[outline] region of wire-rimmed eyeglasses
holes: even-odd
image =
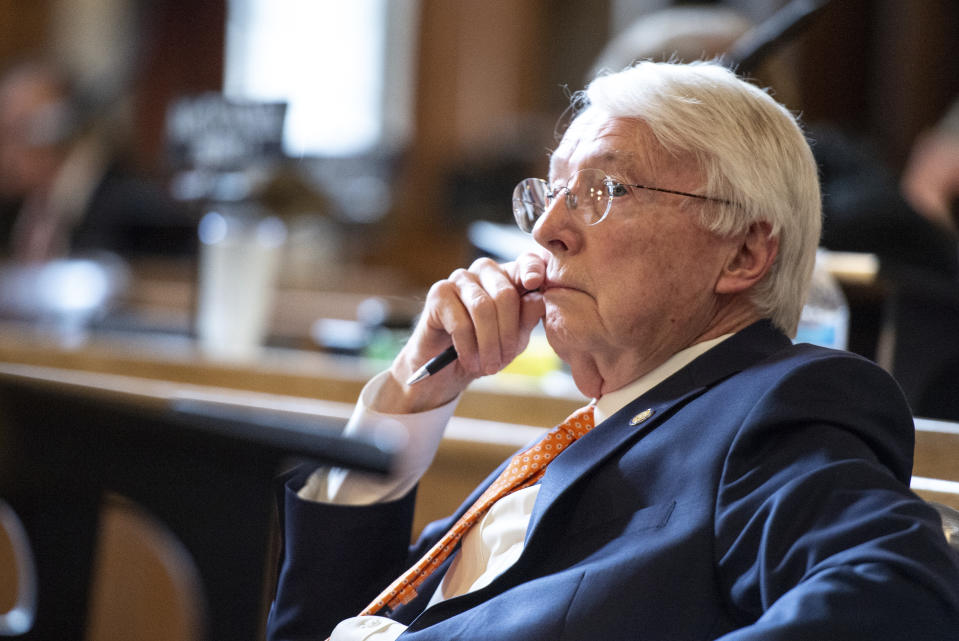
[[[547,181],[539,178],[527,178],[519,182],[514,189],[512,197],[513,212],[517,224],[521,230],[531,233],[537,221],[560,195],[565,191],[565,202],[569,213],[577,215],[585,225],[594,225],[600,222],[608,215],[614,200],[630,194],[632,189],[641,189],[730,204],[729,201],[702,195],[669,189],[636,184],[623,183],[609,176],[599,169],[583,169],[574,173],[564,186],[551,187]]]

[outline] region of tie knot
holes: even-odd
[[[575,411],[560,425],[560,429],[568,432],[573,435],[574,439],[582,436],[594,427],[594,406],[590,404]]]

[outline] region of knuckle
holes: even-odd
[[[489,267],[498,267],[498,264],[489,257],[481,257],[473,261],[470,267],[470,271],[475,271],[483,269]]]
[[[465,298],[464,303],[470,308],[480,312],[485,312],[493,308],[495,305],[488,292],[479,288],[476,288]]]
[[[428,292],[428,298],[443,297],[455,291],[456,287],[451,280],[447,279],[448,280],[441,280],[434,283],[430,288]]]
[[[517,298],[517,293],[515,289],[504,285],[497,288],[490,293],[491,298],[499,304],[514,302]]]
[[[446,280],[450,282],[462,282],[465,280],[471,280],[472,276],[468,270],[463,268],[458,268],[454,270]]]

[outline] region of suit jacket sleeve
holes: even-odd
[[[721,637],[725,641],[808,639],[893,639],[928,640],[959,639],[959,586],[956,554],[945,543],[937,513],[902,487],[909,482],[914,433],[911,417],[896,385],[881,370],[852,357],[814,361],[792,372],[783,385],[774,385],[751,412],[729,448],[716,506],[717,566],[732,610],[741,614],[744,627]],[[823,380],[843,381],[841,385],[822,385]]]
[[[414,544],[410,545],[416,488],[400,500],[359,506],[340,505],[303,500],[296,494],[309,475],[309,470],[297,470],[280,479],[278,500],[279,518],[282,534],[282,549],[277,587],[267,625],[267,639],[271,641],[324,640],[339,622],[355,615],[365,607],[388,585],[427,552],[496,477],[501,470],[501,466],[489,475],[464,502],[458,511],[446,518],[427,525]],[[419,596],[390,615],[394,619],[408,625],[428,601],[453,557],[451,556],[418,590]]]
[[[299,471],[282,479],[278,503],[282,533],[282,550],[277,587],[267,626],[267,639],[274,640],[323,640],[341,620],[355,615],[406,568],[413,515],[415,490],[400,500],[366,506],[325,504],[300,499],[296,494],[309,472]]]

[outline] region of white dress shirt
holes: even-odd
[[[350,471],[322,468],[313,473],[298,495],[307,500],[359,505],[400,498],[413,488],[433,460],[447,422],[453,414],[458,399],[428,412],[403,415],[387,415],[370,410],[368,401],[384,379],[385,373],[371,379],[363,391],[344,433],[377,438],[408,438],[397,462],[397,470],[388,478],[382,479]],[[509,494],[497,502],[463,537],[460,548],[431,600],[429,605],[485,587],[519,558],[539,488],[538,484]],[[594,401],[596,425],[731,335],[727,334],[680,351],[658,367],[635,381]],[[403,625],[384,617],[364,616],[344,620],[333,631],[330,641],[393,641],[406,629]]]

